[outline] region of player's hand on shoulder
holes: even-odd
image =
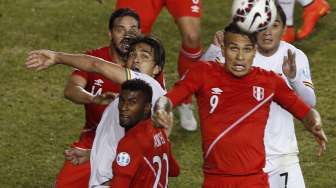
[[[296,75],[296,59],[295,61],[296,56],[295,52],[293,52],[289,49],[288,48],[287,55],[288,56],[284,56],[282,68],[283,72],[288,79],[294,79]]]
[[[37,51],[33,51],[29,52],[28,56],[25,63],[26,68],[30,69],[34,69],[37,70],[37,71],[46,69],[51,66],[57,63],[56,58],[56,52],[48,50],[35,50]]]
[[[216,32],[213,39],[213,44],[219,47],[224,46],[224,32],[221,30],[220,30]]]
[[[92,100],[92,101],[94,104],[103,105],[107,105],[111,103],[111,102],[115,100],[115,99],[118,95],[117,93],[111,92],[105,92],[105,93],[98,95],[94,96]]]
[[[75,165],[79,165],[84,163],[89,160],[90,160],[90,156],[91,150],[75,148],[71,148],[64,151],[64,153],[65,159],[70,161]]]

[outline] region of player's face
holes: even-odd
[[[154,57],[154,50],[150,45],[143,43],[137,43],[133,48],[128,57],[127,64],[128,67],[133,70],[149,75],[153,77],[155,75],[159,73],[160,69],[158,65],[156,65]]]
[[[255,46],[251,41],[246,35],[237,34],[228,32],[225,36],[225,42],[223,50],[223,52],[225,59],[225,66],[226,70],[230,72],[232,74],[237,77],[242,77],[248,74],[250,71],[255,54],[256,51]]]
[[[143,92],[139,91],[122,90],[119,97],[119,105],[118,103],[119,115],[120,125],[123,127],[127,129],[131,128],[144,118],[147,112],[146,104],[144,101],[144,96]]]
[[[278,15],[275,21],[272,26],[263,31],[257,33],[257,42],[258,52],[259,52],[263,55],[268,56],[273,55],[278,49],[284,29],[283,24],[279,16]]]
[[[123,55],[127,52],[125,48],[124,49],[122,44],[121,46],[121,42],[128,33],[133,33],[137,34],[140,32],[138,28],[138,24],[137,20],[132,17],[128,16],[123,16],[125,17],[120,17],[115,20],[113,26],[112,31],[110,31],[111,41],[112,44],[117,51],[118,53],[122,53],[118,55]]]

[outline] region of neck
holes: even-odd
[[[260,54],[264,56],[269,57],[275,54],[277,51],[280,45],[280,42],[275,48],[271,49],[263,49],[258,47],[257,50]]]

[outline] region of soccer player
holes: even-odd
[[[330,6],[326,0],[297,0],[303,7],[303,24],[296,34],[295,35],[294,22],[294,12],[295,0],[278,0],[279,3],[282,7],[286,15],[287,19],[286,25],[287,25],[286,31],[285,31],[282,39],[290,43],[294,42],[296,40],[301,40],[309,36],[312,32],[319,19],[324,16],[328,14],[330,10]]]
[[[121,8],[130,8],[135,10],[139,14],[141,22],[141,31],[146,34],[150,33],[153,25],[160,12],[163,7],[167,8],[169,12],[173,17],[176,24],[181,34],[182,42],[178,62],[178,71],[180,78],[190,66],[201,57],[202,53],[200,38],[200,30],[201,26],[200,22],[202,6],[201,4],[201,0],[141,0],[141,4],[138,0],[117,0],[116,9]],[[178,109],[180,116],[181,125],[185,130],[194,131],[197,127],[197,123],[192,111],[191,96],[190,96],[180,105]]]
[[[27,59],[26,64],[27,68],[33,68],[39,70],[45,69],[54,64],[58,63],[62,63],[85,71],[98,73],[115,82],[120,84],[129,79],[133,79],[138,78],[143,80],[150,84],[153,90],[153,104],[157,98],[165,94],[164,90],[158,82],[152,78],[160,72],[162,71],[165,61],[165,52],[163,47],[159,41],[152,37],[148,36],[144,37],[139,36],[134,40],[132,41],[129,56],[128,54],[127,68],[122,67],[91,56],[85,55],[59,53],[46,50],[42,50],[31,52]],[[106,109],[102,116],[101,121],[96,131],[96,134],[91,153],[91,173],[89,187],[94,187],[99,186],[110,180],[113,176],[111,166],[116,154],[116,148],[119,141],[124,135],[124,130],[119,126],[118,109],[118,98],[115,99]],[[87,152],[75,157],[73,162],[76,164],[81,163],[90,157],[90,151]],[[139,73],[131,70],[135,70],[142,73]]]
[[[261,67],[267,70],[271,70],[279,74],[286,81],[287,85],[293,89],[306,103],[313,107],[316,102],[316,98],[310,74],[309,62],[305,54],[300,50],[288,43],[280,40],[285,29],[286,17],[281,7],[277,4],[277,10],[278,14],[274,24],[268,29],[257,34],[257,51],[253,62],[253,66]],[[273,102],[270,109],[270,113],[265,132],[266,165],[264,170],[268,175],[271,188],[285,187],[290,188],[305,188],[304,181],[299,163],[298,153],[299,153],[295,134],[294,123],[292,115],[280,106]],[[219,42],[223,37],[223,32],[217,32],[214,41],[216,45],[212,45],[204,55],[204,58],[213,60],[216,59],[223,60]]]
[[[165,96],[159,100],[175,106],[181,102],[184,97],[194,93],[197,99],[202,134],[204,163],[203,167],[204,179],[203,187],[208,188],[218,187],[225,188],[234,187],[243,188],[247,187],[252,188],[269,187],[267,176],[262,170],[265,165],[264,134],[270,108],[271,102],[274,101],[303,122],[305,126],[315,137],[320,145],[319,154],[325,151],[327,139],[322,128],[321,118],[316,110],[308,106],[292,91],[278,74],[252,66],[256,50],[254,34],[243,33],[235,24],[231,24],[225,28],[223,52],[226,64],[201,62],[195,65]],[[163,125],[160,121],[161,116],[156,113],[155,118],[156,123]],[[157,112],[162,112],[163,108],[157,108]]]
[[[82,154],[91,149],[97,126],[100,120],[102,114],[110,100],[114,98],[114,93],[118,93],[120,85],[113,82],[102,75],[80,70],[75,70],[72,74],[65,88],[64,93],[65,98],[77,104],[83,104],[85,108],[85,116],[86,122],[80,134],[79,140],[75,141],[68,150],[65,151],[66,160],[56,179],[55,187],[69,187],[73,188],[80,187],[87,187],[88,185],[90,174],[90,165],[89,161],[79,165],[72,164],[75,157]],[[111,41],[109,46],[104,47],[87,52],[88,55],[95,56],[120,65],[125,65],[124,57],[127,52],[126,46],[121,43],[122,40],[126,34],[131,31],[138,33],[140,28],[139,21],[139,16],[134,12],[129,9],[120,9],[112,13],[109,20],[109,34]]]
[[[122,85],[118,104],[120,125],[125,129],[125,135],[120,141],[117,148],[117,155],[113,163],[113,170],[114,176],[110,181],[105,183],[111,187],[122,188],[120,187],[144,188],[159,187],[157,186],[167,187],[168,183],[168,175],[176,177],[179,173],[179,167],[176,161],[172,155],[170,144],[165,131],[161,128],[154,128],[151,119],[152,88],[144,81],[136,79],[126,81]]]

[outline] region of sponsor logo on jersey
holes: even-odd
[[[223,92],[220,88],[212,88],[211,91],[212,94],[219,95]]]
[[[99,79],[98,80],[94,80],[94,85],[101,86],[103,86],[101,85],[105,82],[103,80]]]
[[[264,88],[257,86],[253,86],[253,97],[258,101],[260,101],[264,99]]]
[[[123,167],[128,165],[130,162],[131,161],[130,156],[127,152],[120,152],[117,156],[116,161],[118,165]]]

